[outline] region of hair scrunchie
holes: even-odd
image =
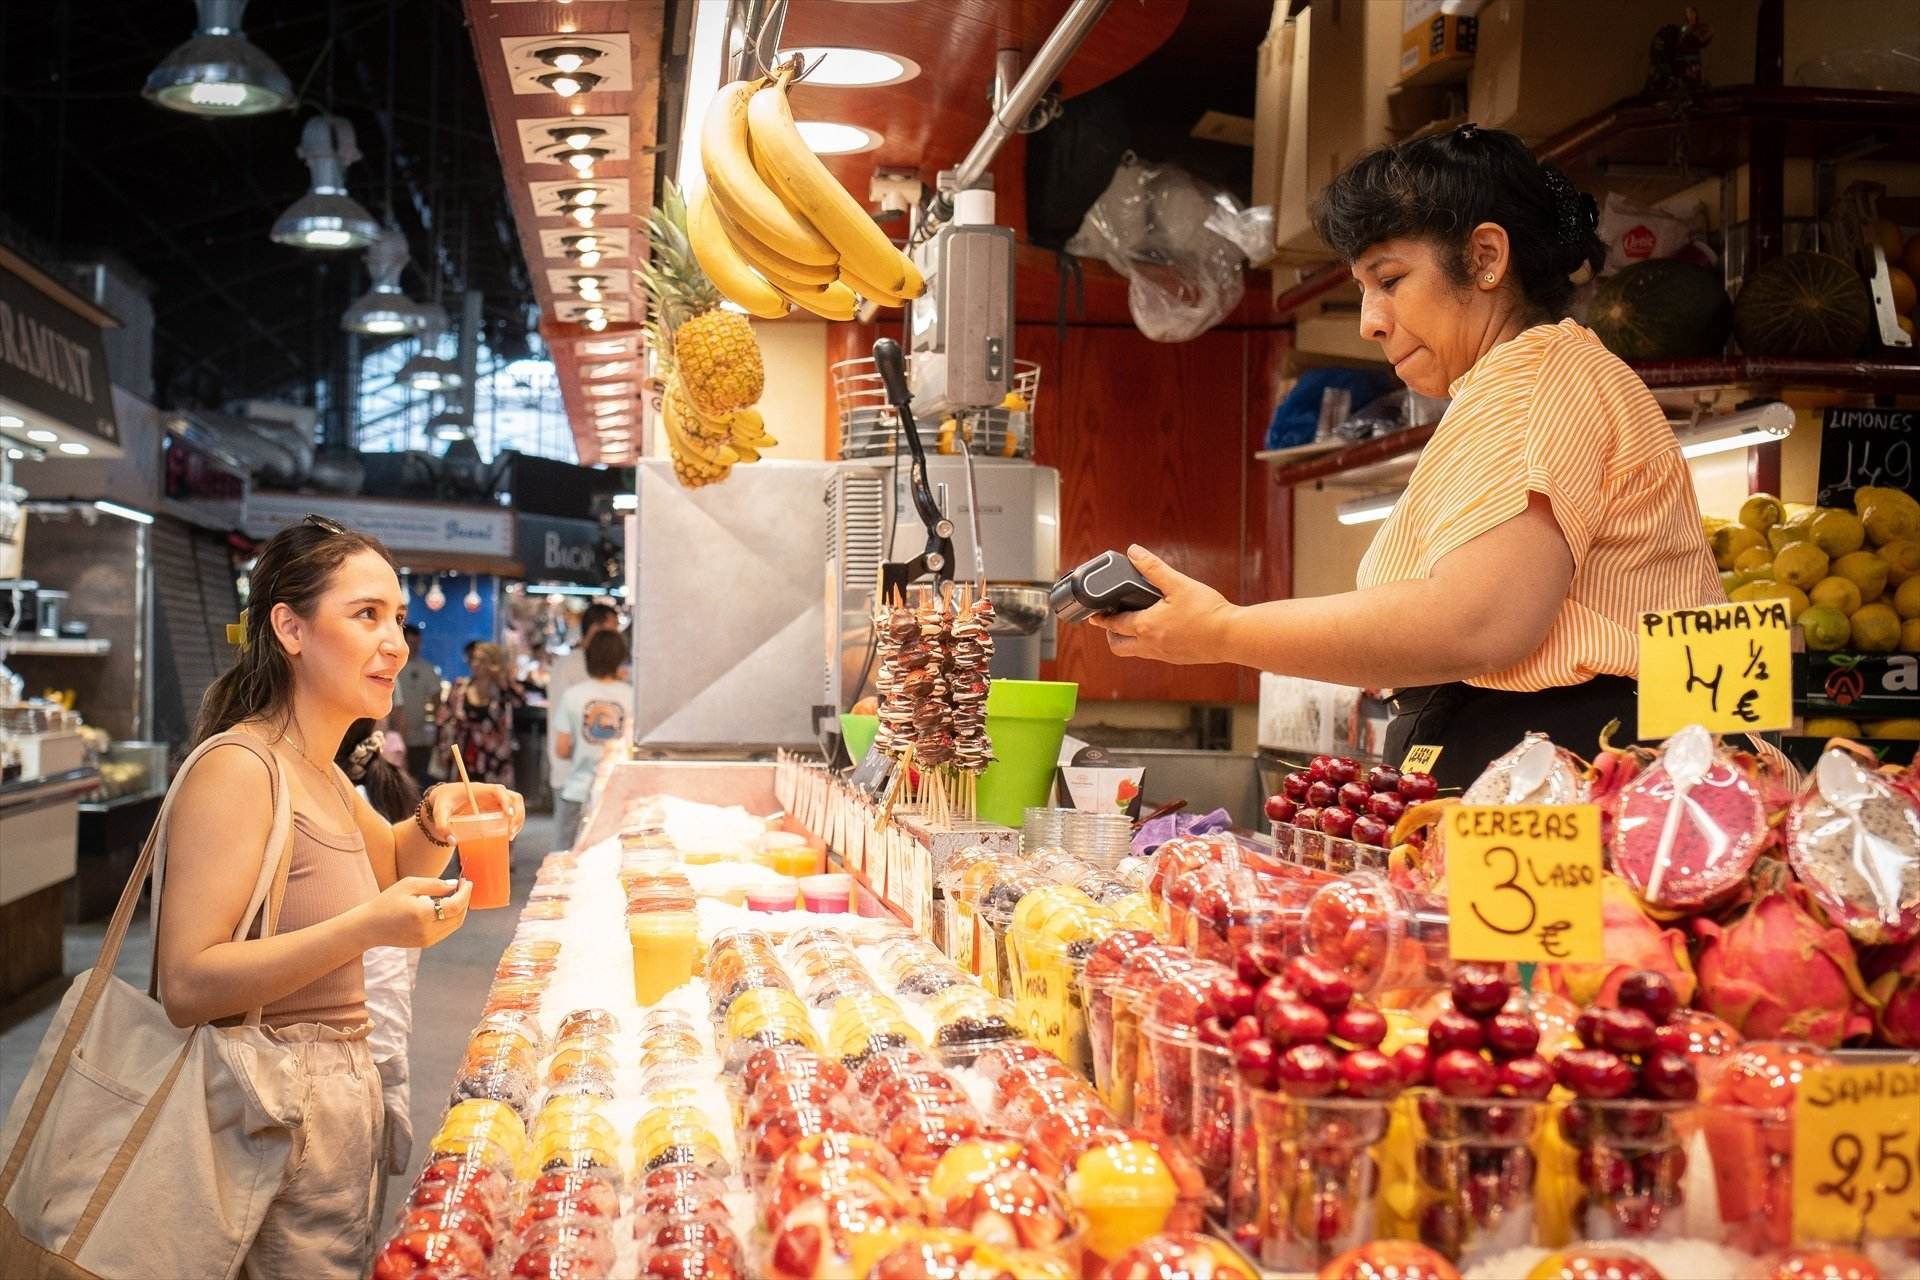
[[[380,752],[384,743],[384,733],[376,730],[373,734],[356,744],[349,756],[345,771],[350,779],[355,782],[361,781],[369,764]]]

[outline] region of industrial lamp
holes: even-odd
[[[343,330],[376,336],[420,335],[436,322],[444,328],[445,316],[436,306],[415,301],[406,295],[399,282],[409,257],[404,237],[396,229],[386,228],[366,252],[367,265],[373,280],[369,290],[349,307],[341,321]]]
[[[332,251],[367,247],[380,235],[380,225],[365,208],[346,193],[345,169],[360,157],[351,123],[339,117],[319,115],[306,122],[298,152],[310,171],[310,190],[287,209],[274,224],[270,235],[274,242],[300,248]]]
[[[196,0],[199,19],[194,35],[165,58],[147,77],[141,93],[150,101],[168,109],[204,116],[248,116],[288,109],[294,102],[293,84],[277,64],[242,35],[239,27],[248,0]]]

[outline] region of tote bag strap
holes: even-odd
[[[189,756],[170,788],[111,919],[100,952],[54,1052],[15,1143],[0,1171],[0,1203],[10,1194],[75,1051],[107,987],[143,888],[154,872],[156,856],[164,846],[169,815],[181,781],[200,757],[217,745],[229,742],[242,743],[261,755],[269,770],[274,794],[274,820],[266,851],[281,850],[276,862],[263,855],[262,871],[235,939],[244,938],[253,918],[264,908],[268,914],[266,932],[269,936],[276,922],[289,868],[291,848],[290,800],[275,761],[264,747],[242,734],[223,734],[207,740]],[[159,893],[155,891],[154,924],[157,938]],[[257,1024],[261,1011],[257,1008],[248,1014],[248,1022]]]

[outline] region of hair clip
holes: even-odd
[[[247,628],[248,612],[244,609],[240,614],[236,622],[227,624],[225,629],[227,642],[230,646],[243,649],[247,647]]]
[[[1476,122],[1466,122],[1457,127],[1455,131],[1456,135],[1463,140],[1472,140],[1480,130]]]

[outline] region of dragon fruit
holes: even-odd
[[[1692,913],[1733,895],[1744,885],[1750,868],[1772,837],[1750,759],[1743,761],[1721,750],[1707,730],[1692,725],[1669,739],[1660,758],[1614,795],[1608,849],[1611,866],[1655,912]]]
[[[1637,970],[1654,970],[1670,979],[1683,1004],[1692,1001],[1697,979],[1689,959],[1685,936],[1678,928],[1664,927],[1649,917],[1630,887],[1616,875],[1604,875],[1602,885],[1603,962],[1595,964],[1543,965],[1535,971],[1534,989],[1568,997],[1580,1006],[1616,1006],[1618,988],[1627,975]]]
[[[1852,937],[1865,944],[1897,943],[1920,937],[1920,802],[1841,747],[1824,752],[1787,819],[1790,865],[1825,911]]]
[[[1877,1038],[1887,1044],[1908,1049],[1920,1048],[1920,938],[1897,947],[1881,949],[1865,966],[1869,993],[1879,1003],[1874,1015]]]
[[[1792,884],[1764,889],[1745,913],[1725,927],[1706,917],[1694,920],[1694,931],[1701,944],[1698,959],[1699,1007],[1727,1021],[1750,1039],[1799,1038],[1830,1049],[1871,1032],[1873,1000],[1861,975],[1851,943],[1843,930],[1823,924],[1807,906],[1805,887]]]

